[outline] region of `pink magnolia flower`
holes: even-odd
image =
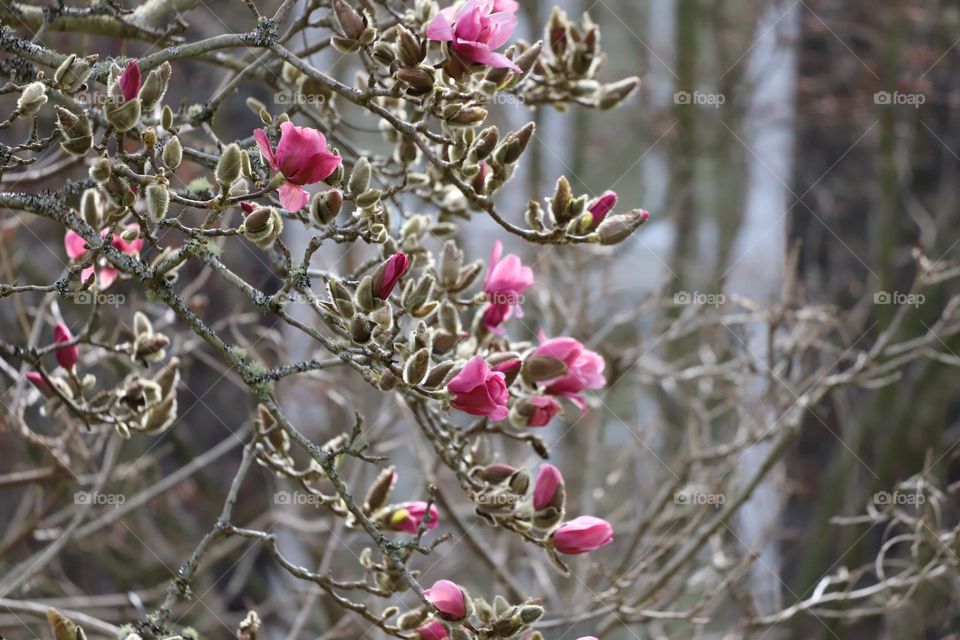
[[[563,524],[553,532],[551,537],[555,550],[561,553],[571,555],[589,552],[608,544],[613,541],[613,530],[610,524],[602,519],[590,516],[581,516]]]
[[[533,505],[535,510],[540,510],[548,507],[553,500],[557,492],[558,487],[563,485],[563,478],[558,468],[550,464],[543,464],[539,469],[536,477],[533,496]]]
[[[272,148],[264,130],[260,129],[254,130],[254,137],[264,160],[273,170],[281,172],[286,181],[279,188],[280,203],[289,211],[300,211],[306,204],[310,196],[302,186],[316,183],[329,177],[341,163],[342,159],[328,150],[324,134],[315,129],[307,127],[298,127],[288,121],[280,124],[281,136],[275,152]]]
[[[497,371],[492,371],[484,358],[478,355],[470,359],[465,366],[447,385],[448,390],[455,395],[455,399],[451,402],[452,406],[472,415],[485,416],[497,422],[508,416],[507,402],[509,396],[504,373]]]
[[[419,640],[442,640],[449,637],[446,627],[441,622],[434,620],[416,630]]]
[[[382,300],[386,300],[391,294],[396,285],[400,279],[405,273],[409,267],[410,261],[408,256],[405,253],[399,252],[389,258],[378,270],[374,276],[373,283],[376,297]]]
[[[466,615],[467,610],[464,592],[458,585],[448,580],[439,580],[429,589],[423,591],[424,596],[438,611],[443,618],[451,620],[462,620]]]
[[[30,371],[25,374],[26,380],[32,384],[36,388],[45,396],[49,397],[52,391],[50,387],[39,372],[35,371]]]
[[[523,292],[535,283],[532,268],[523,265],[519,257],[511,254],[501,259],[503,249],[502,244],[498,239],[494,245],[491,256],[487,275],[482,288],[490,301],[483,315],[482,322],[488,329],[494,329],[512,316],[515,309],[517,317],[523,317],[520,303]]]
[[[519,8],[516,2],[509,0],[467,0],[458,11],[453,7],[445,8],[436,16],[427,28],[427,38],[437,41],[450,42],[453,50],[464,59],[496,68],[508,68],[518,73],[520,69],[504,55],[494,52],[510,39],[518,20],[515,12]]]
[[[599,354],[587,348],[573,337],[559,337],[541,341],[540,345],[533,351],[533,355],[552,357],[565,363],[567,370],[565,374],[553,379],[540,382],[547,394],[566,397],[582,410],[586,411],[586,405],[580,393],[585,389],[600,389],[607,383],[603,371],[606,363]]]
[[[119,78],[118,82],[125,102],[132,100],[138,96],[141,85],[141,72],[137,60],[130,60]]]
[[[592,227],[599,225],[607,215],[615,206],[618,200],[616,192],[608,190],[597,198],[588,203],[587,209],[592,216]]]
[[[390,527],[395,530],[417,535],[420,526],[426,515],[427,511],[428,503],[421,501],[403,503],[390,517]],[[427,525],[427,530],[431,530],[436,529],[439,523],[439,513],[436,505],[430,505],[430,519]]]
[[[59,348],[55,350],[55,356],[59,365],[65,369],[70,369],[76,364],[79,358],[79,347],[75,344],[68,346]],[[67,343],[72,342],[74,338],[68,327],[63,323],[58,323],[54,328],[54,340],[58,343]]]
[[[97,273],[97,286],[102,290],[107,289],[117,278],[120,272],[109,264],[106,260],[101,260],[99,264],[88,267],[81,271],[81,281],[85,282],[92,274]],[[78,234],[69,229],[65,234],[64,241],[66,253],[70,260],[81,260],[86,253],[85,240]],[[111,241],[112,245],[121,252],[133,255],[138,255],[143,245],[143,238],[137,238],[130,242],[125,241],[119,234],[114,234]],[[126,228],[139,230],[139,225],[133,224]],[[109,233],[109,229],[104,229],[101,234],[105,236]]]

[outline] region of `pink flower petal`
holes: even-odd
[[[309,199],[309,194],[302,186],[294,184],[290,182],[285,182],[279,189],[279,196],[282,206],[289,211],[294,212],[298,211],[306,205]]]
[[[266,133],[263,129],[256,129],[253,134],[263,159],[274,171],[279,171],[279,166]]]

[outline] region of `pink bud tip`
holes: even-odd
[[[30,371],[25,374],[26,379],[43,394],[46,396],[50,393],[51,389],[40,373],[36,371]]]
[[[417,635],[420,640],[442,640],[449,637],[447,630],[441,622],[434,620],[427,624],[417,630]]]
[[[55,355],[58,363],[65,369],[70,369],[76,364],[79,358],[79,351],[77,345],[66,346],[55,350]],[[54,329],[54,338],[57,343],[65,343],[72,342],[74,338],[68,327],[63,323],[58,323]]]
[[[379,282],[374,284],[377,286],[377,297],[382,300],[386,300],[391,294],[396,285],[409,267],[409,257],[400,251],[389,258],[382,268],[382,275]]]
[[[137,60],[130,60],[125,69],[119,78],[119,84],[124,101],[130,101],[138,96],[141,85],[141,72]]]
[[[456,584],[448,580],[438,580],[430,589],[424,590],[423,595],[437,610],[442,617],[451,620],[462,620],[466,615],[466,607],[465,596],[461,588]]]
[[[613,541],[613,530],[611,525],[604,520],[590,516],[581,516],[561,525],[552,535],[552,541],[555,549],[560,553],[571,555],[586,553],[599,548]]]
[[[540,510],[549,506],[555,495],[559,486],[563,485],[563,478],[558,468],[550,464],[545,464],[540,467],[536,478],[533,499],[533,505],[536,510]]]

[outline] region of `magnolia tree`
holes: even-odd
[[[116,631],[124,639],[194,637],[169,619],[176,602],[190,599],[192,579],[208,553],[227,538],[254,538],[269,549],[279,567],[326,592],[333,602],[392,636],[423,639],[539,637],[534,628],[545,612],[538,594],[467,593],[456,576],[421,585],[418,564],[448,537],[429,538],[444,516],[429,485],[418,495],[394,495],[398,477],[418,470],[397,468],[369,440],[361,406],[353,427],[326,442],[314,442],[289,416],[275,390],[278,381],[335,367],[348,367],[377,391],[399,395],[433,450],[436,463],[447,467],[461,487],[456,501],[472,505],[482,521],[530,544],[524,551],[546,556],[559,575],[569,575],[565,557],[597,551],[615,538],[605,514],[583,514],[567,501],[562,470],[546,462],[533,469],[511,466],[494,454],[490,439],[515,440],[547,459],[550,451],[535,429],[588,412],[589,393],[606,385],[604,359],[573,336],[546,336],[524,342],[511,319],[523,316],[524,293],[536,284],[536,271],[495,241],[489,261],[468,261],[458,240],[476,215],[492,218],[505,236],[543,245],[618,244],[630,236],[649,216],[644,210],[619,207],[612,191],[593,199],[575,192],[563,177],[543,202],[530,202],[525,213],[500,211],[496,195],[510,182],[536,130],[532,122],[509,132],[487,124],[488,105],[506,95],[531,106],[613,108],[638,86],[636,77],[605,84],[596,78],[603,59],[598,28],[586,16],[576,24],[556,10],[545,27],[547,44],[514,40],[518,6],[513,0],[467,0],[447,7],[423,0],[411,8],[384,1],[313,0],[302,6],[288,0],[271,16],[246,3],[257,23],[254,31],[172,43],[178,24],[153,37],[168,45],[140,58],[107,58],[49,50],[16,32],[33,18],[24,7],[12,6],[2,36],[4,50],[20,57],[3,92],[17,98],[5,121],[1,171],[25,170],[47,153],[86,168],[87,176],[46,175],[40,192],[2,191],[0,207],[54,220],[69,267],[50,284],[25,284],[27,275],[1,287],[3,298],[40,296],[35,343],[4,342],[3,353],[19,362],[27,388],[15,417],[21,436],[64,473],[77,479],[78,447],[104,451],[98,491],[123,441],[158,437],[177,426],[182,364],[195,340],[171,340],[184,327],[215,351],[248,390],[255,421],[219,517],[178,571],[158,608]],[[306,570],[287,558],[274,533],[238,526],[231,517],[240,487],[255,461],[369,539],[350,579]],[[202,265],[243,295],[251,308],[310,338],[318,356],[302,361],[269,364],[230,340],[189,303],[180,274],[191,262]],[[235,69],[232,81],[202,104],[176,105],[165,99],[186,57],[226,65],[220,51],[244,47],[260,50],[254,63]],[[134,39],[149,35],[150,3],[131,13],[106,4],[82,9],[59,8],[43,20],[46,26]],[[250,96],[249,138],[220,141],[209,125],[242,78],[257,77],[289,98],[289,106],[272,109]],[[330,31],[323,44],[357,60],[364,72],[352,83],[343,82],[309,64],[310,51],[292,52],[290,40],[310,26]],[[281,281],[265,291],[228,266],[222,255],[234,243],[253,245]],[[349,103],[375,117],[392,154],[370,154],[351,141],[340,112]],[[370,246],[377,254],[350,272],[318,269],[312,260],[322,246],[335,243]],[[47,615],[58,639],[105,632],[109,625],[50,609]],[[101,310],[118,287],[140,287],[151,304],[114,319]],[[369,486],[359,486],[342,473],[349,460],[383,469]],[[10,572],[3,593],[11,593],[37,573],[33,562]],[[237,633],[254,638],[261,619],[252,611]],[[393,595],[412,593],[405,607],[392,606]],[[62,317],[58,297],[72,307]]]
[[[960,266],[914,253],[917,277],[908,295],[880,301],[890,316],[881,326],[808,302],[790,274],[777,304],[722,294],[704,303],[681,295],[615,296],[583,275],[587,265],[606,265],[649,215],[611,193],[576,193],[566,178],[525,206],[512,206],[506,189],[538,143],[533,122],[494,127],[496,105],[522,105],[510,113],[614,108],[633,92],[639,80],[605,77],[597,24],[553,10],[539,42],[514,38],[520,7],[513,1],[283,0],[271,15],[247,0],[238,15],[252,30],[197,37],[187,27],[192,0],[149,0],[131,12],[108,0],[80,8],[0,2],[0,69],[7,80],[0,91],[0,373],[4,382],[2,507],[10,516],[0,540],[0,620],[61,640],[95,637],[153,640],[211,637],[270,638],[391,636],[416,640],[607,637],[763,637],[784,623],[806,617],[868,620],[904,603],[931,602],[957,585],[955,484],[939,488],[932,471],[948,452],[933,452],[926,467],[838,524],[883,529],[876,557],[853,569],[837,562],[809,594],[782,589],[768,556],[787,488],[781,463],[821,404],[855,407],[864,393],[891,385],[917,360],[960,365],[945,344],[960,331],[960,298],[945,299],[930,323],[905,321],[927,289],[956,279]],[[635,432],[601,401],[619,384],[630,396],[650,390],[660,429],[633,446],[558,445],[609,415],[626,434]],[[230,435],[212,447],[190,411],[210,394]],[[225,76],[210,95],[175,98],[201,64]],[[323,57],[339,56],[356,74],[350,80],[319,68]],[[526,243],[547,257],[536,264],[507,251]],[[498,232],[486,246],[465,242],[481,224]],[[68,52],[91,44],[136,56]],[[203,366],[214,370],[232,393],[196,373]],[[220,480],[200,491],[187,481],[202,475]],[[350,264],[325,258],[350,251]],[[217,511],[185,508],[207,500]]]

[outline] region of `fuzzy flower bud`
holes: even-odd
[[[102,205],[100,199],[99,192],[95,189],[91,188],[84,191],[81,197],[80,206],[81,215],[87,223],[95,229],[100,229],[103,219]]]
[[[44,84],[38,81],[30,84],[25,87],[18,99],[17,103],[17,107],[23,116],[31,116],[38,112],[41,107],[47,102],[46,88]]]
[[[139,99],[134,98],[116,106],[110,107],[106,109],[106,117],[110,125],[117,131],[122,133],[128,131],[136,126],[139,121],[141,114],[141,104]]]
[[[160,66],[149,73],[143,83],[142,87],[139,92],[139,97],[142,103],[143,109],[150,110],[162,99],[166,92],[168,86],[172,68],[169,62],[164,62]]]
[[[154,183],[148,186],[145,191],[146,208],[149,216],[152,221],[157,222],[165,217],[169,208],[170,200],[170,196],[167,188],[164,184]]]
[[[162,151],[162,159],[165,166],[170,169],[176,169],[180,164],[182,160],[182,145],[178,137],[172,136],[165,144]]]
[[[243,232],[245,237],[262,248],[270,247],[281,234],[283,227],[283,220],[278,210],[272,207],[258,207],[246,216],[243,225]]]
[[[216,178],[218,183],[225,188],[229,187],[236,179],[240,177],[242,167],[241,152],[239,145],[232,143],[224,149],[216,167]]]
[[[338,189],[330,189],[314,196],[312,200],[310,208],[311,216],[316,224],[322,226],[329,224],[335,219],[341,210],[343,202],[343,195]]]
[[[601,244],[606,245],[615,245],[625,240],[643,224],[649,219],[649,213],[644,210],[634,210],[627,213],[607,217],[598,227],[596,232]]]
[[[55,108],[57,120],[57,125],[63,139],[60,146],[66,151],[74,155],[83,155],[92,147],[92,130],[90,122],[85,113],[76,114],[58,105]]]

